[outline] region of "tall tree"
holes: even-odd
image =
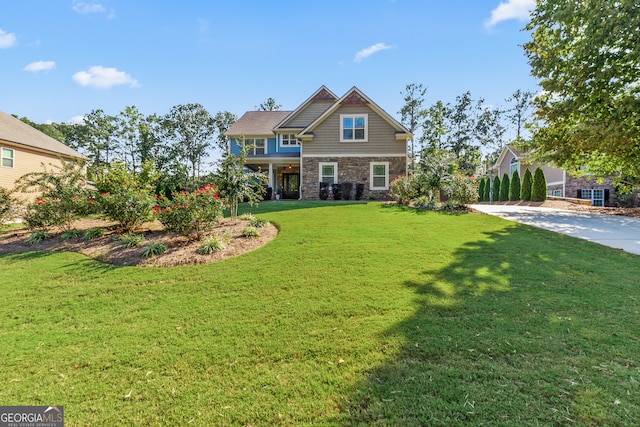
[[[422,133],[420,137],[421,151],[425,151],[430,152],[444,149],[443,137],[447,134],[447,128],[445,122],[446,108],[442,101],[440,100],[426,110],[423,122],[422,123]]]
[[[527,113],[531,106],[531,102],[533,97],[533,93],[529,91],[524,91],[517,89],[511,96],[505,99],[506,102],[510,104],[510,108],[506,109],[507,116],[512,124],[516,127],[516,139],[519,141],[523,138],[521,133]]]
[[[81,131],[74,134],[79,138],[78,145],[91,159],[91,164],[88,168],[89,175],[100,170],[103,165],[108,165],[117,155],[117,151],[118,145],[115,137],[116,133],[116,117],[106,114],[102,109],[97,109],[84,116],[83,127]]]
[[[416,132],[419,128],[420,124],[425,117],[426,113],[423,107],[424,99],[427,90],[428,89],[421,84],[412,83],[406,85],[405,92],[403,93],[405,103],[399,112],[401,115],[401,122],[413,135],[411,142],[411,154],[412,164],[411,169],[415,169],[415,148]]]
[[[118,114],[115,123],[117,127],[116,136],[117,134],[122,161],[129,166],[134,173],[138,168],[141,163],[140,149],[142,137],[142,129],[144,121],[144,117],[135,106],[126,106],[123,111]]]
[[[539,78],[543,91],[534,101],[537,117],[540,121],[533,129],[534,144],[544,160],[551,160],[557,165],[574,171],[583,166],[587,172],[599,177],[611,175],[640,184],[640,66],[640,2],[632,0],[538,0],[526,29],[531,32],[531,39],[524,47],[534,76]]]
[[[258,106],[255,108],[259,111],[278,111],[282,107],[281,105],[276,103],[276,102],[273,98],[269,97],[266,101],[262,103]]]
[[[446,124],[448,131],[445,140],[447,149],[453,153],[458,163],[460,171],[465,174],[470,175],[475,172],[475,167],[480,163],[482,141],[478,139],[479,120],[483,120],[482,111],[483,99],[475,101],[471,98],[471,94],[468,91],[457,97],[455,104],[448,104],[445,113]]]
[[[216,130],[214,119],[206,109],[200,104],[193,103],[174,106],[164,118],[163,123],[166,133],[167,138],[171,140],[178,156],[188,162],[190,171],[190,187],[195,188],[196,183],[201,171],[202,163],[208,152],[208,150],[211,146]]]
[[[237,121],[237,116],[227,111],[219,111],[214,117],[214,121],[217,133],[216,142],[216,146],[223,152],[221,153],[226,153],[228,149],[228,139],[225,134],[228,129]]]

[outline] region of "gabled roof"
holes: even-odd
[[[272,136],[274,127],[284,119],[291,114],[291,111],[251,111],[246,113],[231,126],[225,133],[226,136]]]
[[[515,149],[512,145],[508,144],[503,147],[503,148],[494,166],[497,167],[501,164],[504,159],[509,153],[511,154],[516,158],[520,160],[523,156],[524,153]]]
[[[308,106],[314,102],[319,101],[327,101],[334,102],[339,98],[325,86],[323,85],[317,90],[305,101],[279,123],[274,127],[274,131],[280,128],[286,128],[288,123],[294,119],[298,114],[305,110]]]
[[[344,96],[339,99],[328,109],[297,135],[302,139],[312,137],[313,135],[312,131],[329,116],[339,108],[344,105],[367,105],[394,128],[397,130],[396,139],[410,139],[412,136],[411,132],[376,104],[362,92],[358,88],[354,86]]]
[[[12,116],[0,111],[0,140],[34,149],[68,157],[79,158],[84,158],[81,154],[55,139]]]

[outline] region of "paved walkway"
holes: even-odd
[[[640,218],[557,209],[508,205],[497,205],[476,204],[469,206],[479,211],[521,223],[584,239],[604,245],[621,249],[630,253],[640,254]]]

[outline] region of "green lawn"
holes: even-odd
[[[64,405],[66,425],[196,425],[263,426],[337,425],[466,425],[636,425],[640,423],[640,257],[579,240],[483,215],[459,215],[425,212],[376,203],[349,204],[280,202],[265,203],[253,211],[279,225],[279,237],[259,250],[215,264],[167,268],[113,267],[70,253],[27,253],[0,256],[0,405]]]

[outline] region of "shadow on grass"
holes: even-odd
[[[514,347],[527,332],[526,305],[536,298],[528,293],[530,284],[552,281],[558,270],[571,263],[568,245],[560,244],[555,247],[543,238],[531,236],[538,232],[525,227],[514,227],[487,234],[487,239],[466,244],[454,252],[454,262],[439,268],[429,268],[428,255],[420,279],[406,282],[406,286],[414,291],[417,310],[413,315],[385,333],[405,343],[398,352],[380,367],[368,373],[367,379],[356,385],[341,406],[340,425],[399,425],[408,426],[431,425],[500,425],[511,422],[536,421],[535,396],[530,399],[523,393],[513,402],[509,392],[520,393],[514,385],[523,380],[520,375],[528,370],[518,366],[522,361],[520,352],[514,354]],[[544,348],[527,351],[544,354]]]

